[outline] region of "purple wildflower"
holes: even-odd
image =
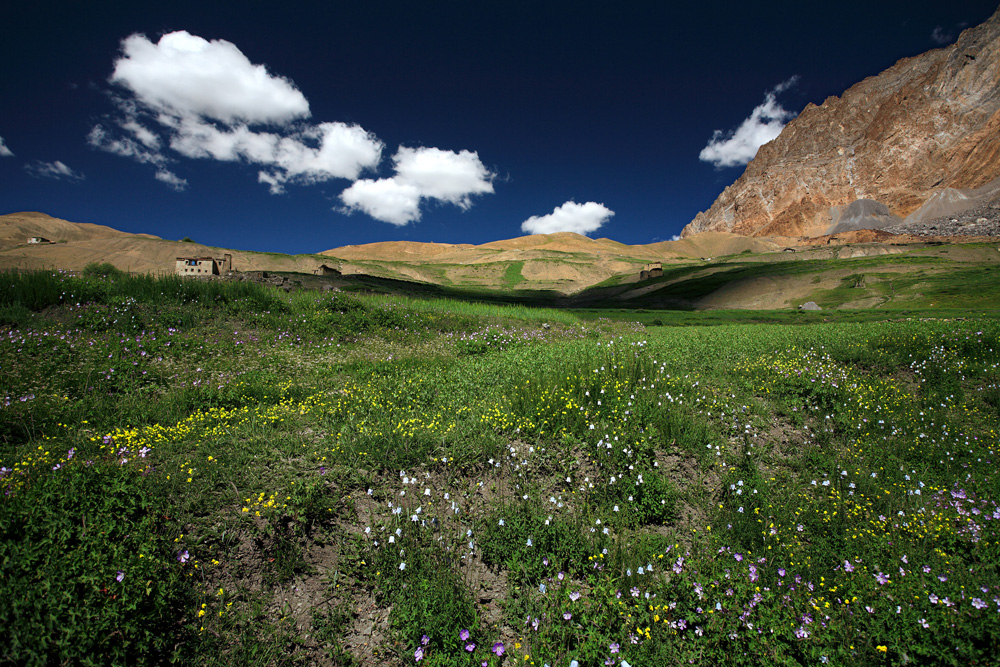
[[[504,654],[505,650],[503,643],[498,641],[493,645],[492,650],[493,653],[498,656],[502,656]]]

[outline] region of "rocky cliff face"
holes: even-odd
[[[741,177],[719,196],[709,210],[698,214],[682,233],[683,237],[705,231],[723,231],[749,236],[816,236],[827,232],[831,225],[831,207],[844,206],[862,198],[884,203],[892,215],[906,217],[942,188],[977,188],[1000,176],[1000,9],[988,21],[963,32],[955,44],[899,61],[893,67],[850,88],[840,97],[830,97],[818,106],[810,104],[771,142],[761,147]]]

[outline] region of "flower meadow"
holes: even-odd
[[[987,665],[1000,653],[1000,494],[997,479],[1000,415],[1000,326],[992,317],[854,322],[768,324],[656,327],[563,311],[339,292],[278,292],[266,287],[129,276],[98,267],[83,273],[3,274],[0,360],[0,664],[60,664],[577,665]]]

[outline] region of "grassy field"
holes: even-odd
[[[1000,407],[1000,321],[982,311],[658,312],[568,311],[442,299],[339,292],[284,292],[253,284],[131,277],[97,265],[79,276],[57,273],[0,274],[0,657],[0,664],[445,665],[988,665],[1000,651],[1000,507],[997,466]]]

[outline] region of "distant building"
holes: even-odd
[[[223,258],[203,257],[180,257],[176,258],[175,267],[175,274],[183,276],[205,276],[225,274],[232,271],[232,255],[227,253]]]
[[[662,263],[658,262],[654,262],[645,265],[643,269],[640,272],[640,281],[658,277],[662,277],[663,273],[662,267]]]
[[[28,244],[51,244],[51,241],[43,237],[30,237],[28,240]]]
[[[320,266],[313,271],[314,275],[320,275],[339,276],[343,274],[338,269],[331,267],[325,264],[321,264]]]
[[[791,247],[785,247],[782,252],[788,253],[792,253],[796,252],[796,249]]]

